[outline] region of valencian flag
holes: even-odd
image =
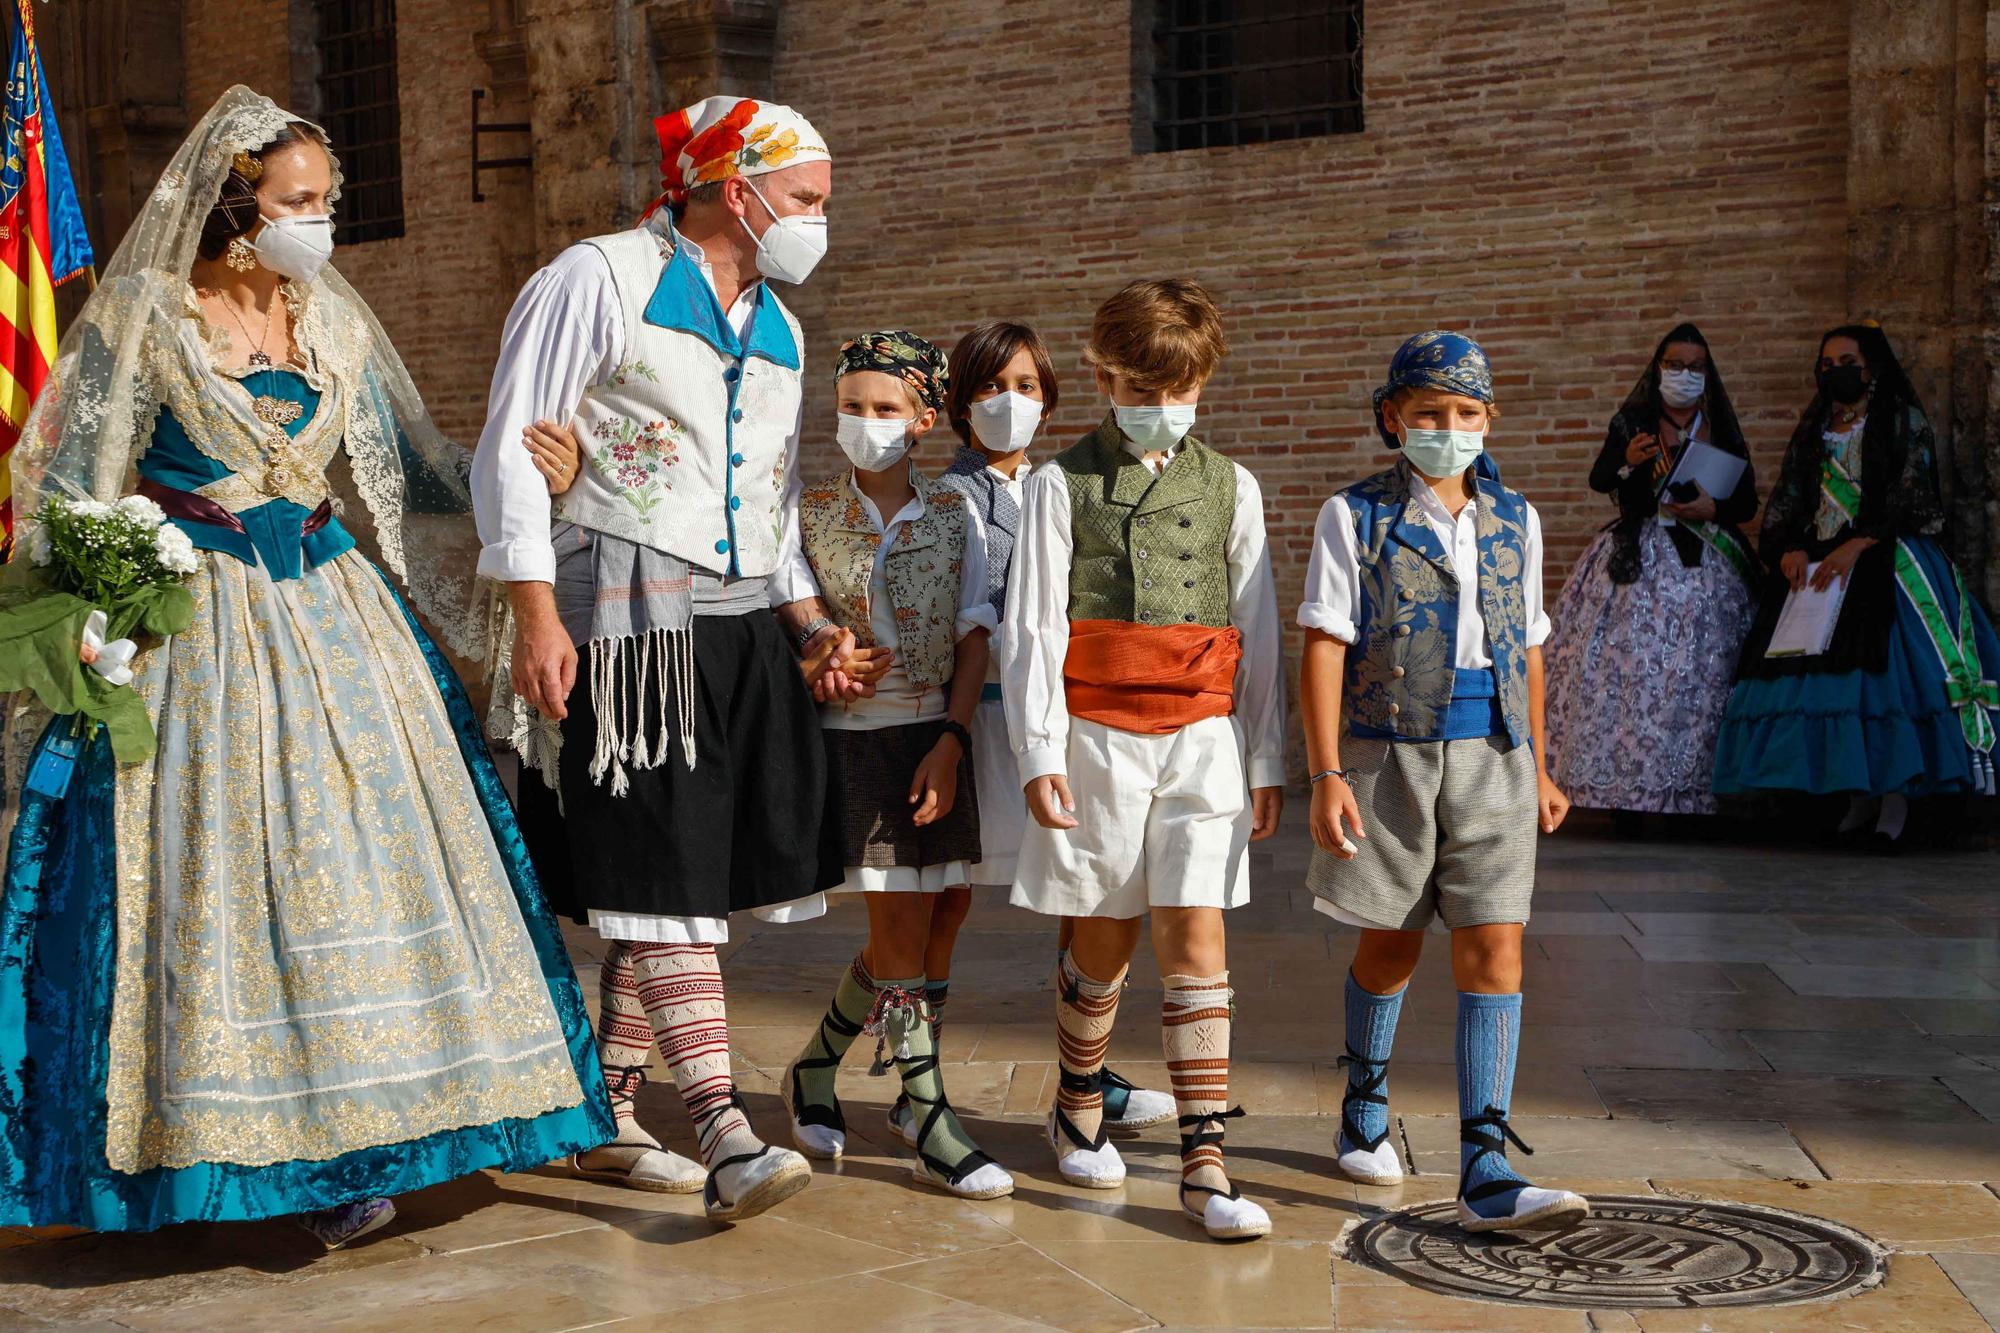
[[[4,106],[0,113],[0,149],[6,154],[0,165],[0,460],[10,453],[56,357],[57,339],[54,287],[91,269],[93,255],[35,45],[30,0],[17,0],[19,19],[13,30]],[[0,466],[0,543],[11,546],[13,528],[11,468]]]

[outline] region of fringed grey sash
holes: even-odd
[[[551,531],[559,554],[556,587],[557,611],[572,640],[585,649],[596,728],[590,775],[600,785],[608,771],[614,797],[629,791],[628,768],[643,770],[660,766],[670,754],[669,725],[676,725],[687,768],[695,768],[695,671],[692,630],[694,603],[692,569],[684,560],[609,534],[560,523]]]

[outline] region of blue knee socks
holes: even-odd
[[[1511,1214],[1519,1187],[1528,1184],[1512,1170],[1504,1154],[1507,1140],[1504,1124],[1510,1108],[1519,1042],[1522,998],[1520,994],[1482,994],[1459,992],[1457,1019],[1457,1064],[1461,1129],[1461,1178],[1459,1194],[1476,1213],[1487,1218]]]
[[[1386,1068],[1406,987],[1387,995],[1376,994],[1361,987],[1350,971],[1346,978],[1344,1002],[1346,1053],[1340,1061],[1348,1069],[1348,1089],[1342,1103],[1342,1129],[1336,1150],[1343,1153],[1357,1148],[1371,1152],[1383,1142],[1389,1130]]]

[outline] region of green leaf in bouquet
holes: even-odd
[[[0,693],[30,691],[55,715],[78,715],[104,723],[118,762],[129,763],[149,758],[157,747],[156,739],[145,702],[131,685],[115,685],[85,666],[79,656],[83,630],[94,606],[71,593],[49,592],[29,600],[0,601]],[[163,615],[175,614],[170,597],[164,599]],[[186,598],[185,588],[148,590],[179,593]],[[116,629],[107,638],[129,637]]]

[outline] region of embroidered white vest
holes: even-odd
[[[790,442],[800,413],[802,337],[798,323],[766,285],[743,354],[706,281],[685,256],[678,271],[669,272],[674,249],[663,220],[646,226],[582,242],[598,249],[608,262],[624,317],[624,359],[607,381],[587,390],[573,420],[587,462],[574,486],[554,503],[557,517],[654,548],[717,574],[768,576],[776,566]],[[648,319],[649,304],[665,323]]]
[[[923,690],[940,686],[950,679],[955,665],[956,627],[967,532],[966,504],[964,494],[917,474],[913,479],[924,508],[922,515],[905,523],[885,562],[885,580],[898,635],[897,653],[911,682]],[[865,646],[876,646],[871,622],[870,585],[881,538],[867,518],[849,472],[837,479],[806,487],[800,502],[801,541],[833,619]]]

